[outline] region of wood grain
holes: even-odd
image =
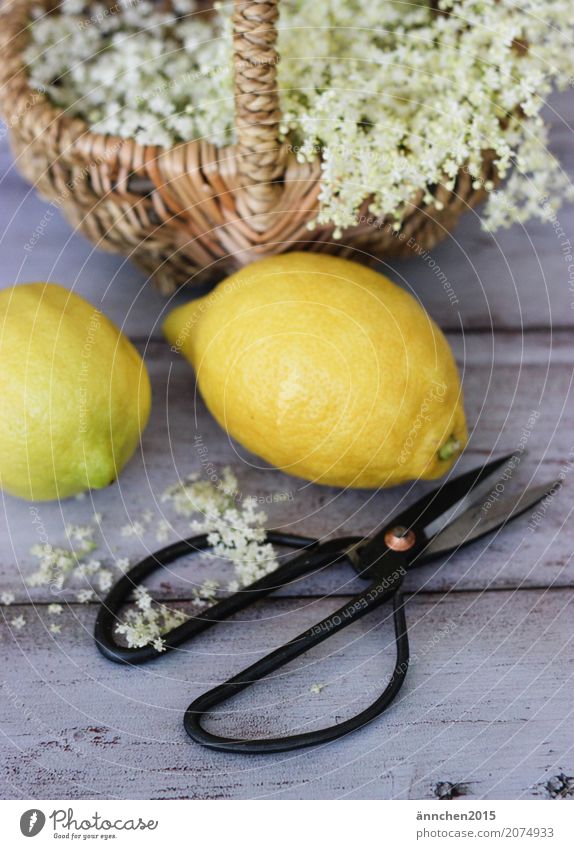
[[[95,606],[72,606],[59,618],[63,632],[55,638],[46,631],[46,608],[14,608],[29,618],[27,627],[16,634],[17,648],[7,626],[2,626],[2,796],[44,798],[252,798],[434,798],[436,785],[444,781],[465,784],[468,798],[545,798],[545,784],[552,775],[572,771],[571,738],[572,706],[568,682],[574,670],[571,647],[572,590],[522,592],[459,593],[451,595],[418,594],[407,605],[413,661],[408,680],[396,704],[379,720],[336,744],[303,752],[263,757],[236,756],[209,752],[188,740],[182,726],[182,712],[193,697],[326,613],[334,602],[303,599],[278,600],[258,607],[250,619],[229,623],[156,663],[131,669],[111,664],[98,655],[91,640]],[[210,727],[243,735],[281,733],[341,720],[376,698],[392,663],[392,638],[387,614],[377,612],[297,661],[296,667],[237,699],[230,714],[213,716]],[[319,695],[309,693],[313,682],[326,684]]]
[[[152,380],[154,400],[151,422],[143,438],[142,449],[114,486],[77,501],[30,505],[4,495],[0,524],[7,545],[0,563],[0,590],[16,591],[18,600],[54,600],[48,589],[28,590],[23,580],[34,570],[36,561],[28,551],[33,544],[44,539],[58,545],[66,544],[65,524],[87,524],[97,510],[103,517],[97,557],[110,566],[117,557],[129,556],[132,561],[159,546],[154,533],[161,516],[171,520],[174,530],[171,537],[190,535],[188,520],[179,519],[160,499],[164,488],[193,471],[202,471],[202,460],[219,469],[229,463],[236,471],[242,493],[258,496],[269,515],[269,524],[317,537],[371,532],[401,506],[405,506],[435,484],[409,485],[380,492],[346,491],[310,485],[268,467],[229,440],[213,420],[194,390],[193,373],[188,365],[162,342],[148,346],[145,353]],[[548,505],[542,526],[529,528],[531,514],[517,520],[511,529],[469,547],[450,560],[444,569],[429,565],[408,581],[431,590],[564,585],[573,581],[572,536],[563,531],[572,509],[574,446],[571,429],[573,351],[568,333],[556,333],[551,341],[546,333],[517,334],[511,332],[488,339],[484,333],[450,337],[461,365],[469,424],[475,428],[462,466],[469,467],[525,446],[527,451],[506,487],[508,493],[518,493],[533,481],[546,482],[565,474],[564,488]],[[172,569],[158,591],[166,597],[189,598],[192,587],[209,575],[222,580],[232,578],[229,568],[215,563]],[[311,593],[348,592],[361,583],[343,565],[315,576],[290,591]],[[147,509],[155,515],[147,533],[140,539],[122,537],[122,528],[138,520]],[[208,454],[199,455],[194,441],[198,433]],[[280,493],[289,499],[283,503],[264,503]],[[75,592],[64,592],[63,597],[73,600]]]
[[[412,572],[406,583],[413,664],[402,696],[383,718],[351,737],[322,749],[268,758],[227,756],[208,752],[187,740],[181,716],[191,698],[320,618],[363,583],[345,566],[324,570],[156,664],[130,669],[109,664],[95,650],[92,637],[96,606],[74,604],[77,587],[56,595],[45,588],[28,589],[24,579],[36,568],[28,548],[39,540],[65,545],[65,524],[89,522],[95,510],[104,516],[97,555],[107,566],[123,555],[134,560],[158,546],[153,530],[162,514],[173,523],[173,537],[189,533],[186,519],[178,518],[159,500],[164,487],[202,465],[193,440],[200,433],[210,464],[234,466],[243,493],[260,497],[271,523],[314,536],[371,532],[397,508],[418,498],[431,485],[419,484],[376,493],[311,486],[267,467],[226,438],[195,395],[192,370],[161,341],[160,322],[167,311],[190,293],[165,301],[126,260],[101,253],[68,228],[57,208],[39,200],[16,172],[0,132],[0,285],[42,279],[59,281],[91,299],[137,341],[149,367],[155,396],[152,417],[139,452],[113,487],[79,501],[31,506],[3,495],[0,523],[0,591],[14,591],[18,604],[0,608],[0,798],[436,798],[453,782],[467,798],[543,798],[557,795],[546,786],[555,775],[574,775],[571,728],[573,537],[572,324],[574,299],[560,245],[551,225],[535,223],[490,236],[481,230],[479,215],[469,214],[453,236],[431,254],[457,295],[453,305],[425,259],[394,260],[385,270],[415,294],[446,331],[460,366],[472,436],[461,466],[470,468],[491,456],[526,447],[515,475],[505,484],[507,493],[518,493],[531,483],[563,478],[563,488],[547,505],[540,522],[529,513],[499,534],[473,545],[446,561]],[[278,677],[239,697],[231,713],[210,720],[218,730],[270,734],[339,720],[362,707],[380,691],[391,664],[392,639],[386,610],[342,633]],[[151,583],[157,595],[185,607],[195,585],[208,577],[231,579],[230,567],[214,562],[184,562]],[[552,146],[570,173],[574,173],[572,92],[553,98],[548,113],[553,121]],[[124,537],[121,528],[150,509],[155,517],[142,539]],[[574,209],[566,206],[559,215],[565,234],[574,240]],[[48,615],[48,602],[71,601],[58,619]],[[8,623],[22,613],[28,624],[17,632]],[[59,636],[47,631],[50,621],[63,625]],[[309,692],[315,682],[327,684],[317,696]],[[280,505],[271,500],[278,492],[288,496]]]

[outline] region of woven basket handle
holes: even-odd
[[[265,214],[273,208],[281,192],[279,181],[284,169],[284,151],[279,140],[280,107],[277,86],[277,66],[279,58],[275,45],[277,40],[278,0],[234,0],[233,37],[235,88],[235,116],[237,140],[237,166],[242,190],[239,202],[243,214],[253,218],[250,223],[258,230],[264,230],[267,225]]]

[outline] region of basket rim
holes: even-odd
[[[125,145],[130,144],[143,152],[142,161],[148,158],[149,154],[161,155],[161,153],[189,146],[199,146],[219,153],[218,159],[233,159],[236,151],[236,144],[217,146],[205,138],[178,142],[168,147],[138,142],[131,136],[122,136],[95,131],[84,117],[66,114],[64,109],[53,103],[45,92],[32,86],[27,68],[22,55],[29,42],[29,31],[30,11],[33,6],[49,9],[54,0],[12,0],[0,12],[0,20],[3,24],[4,34],[2,41],[5,59],[0,65],[0,89],[6,95],[0,99],[0,111],[4,116],[8,129],[12,130],[19,126],[31,124],[42,132],[53,131],[60,126],[74,132],[71,142],[66,149],[68,153],[76,152],[81,155],[96,146],[103,149],[111,148],[118,151]],[[93,139],[93,144],[87,146],[86,139]],[[38,128],[36,121],[44,126]]]
[[[202,170],[220,174],[234,198],[234,205],[239,218],[250,222],[250,227],[258,231],[260,240],[273,228],[273,213],[283,205],[275,201],[264,210],[257,209],[257,202],[250,204],[245,185],[241,178],[241,160],[244,153],[236,143],[218,146],[204,138],[178,142],[170,147],[140,143],[133,138],[95,132],[84,118],[70,115],[50,101],[46,93],[31,87],[28,71],[23,59],[23,52],[29,41],[30,10],[34,5],[48,10],[54,7],[55,0],[7,0],[7,4],[0,11],[0,21],[3,25],[0,40],[4,49],[4,62],[0,63],[0,93],[7,95],[0,99],[0,111],[4,114],[8,130],[29,148],[41,141],[52,159],[73,162],[84,167],[104,165],[117,169],[123,174],[142,174],[148,177],[152,166],[156,173],[159,167],[165,176],[183,173],[178,163],[192,159],[199,162]],[[283,167],[281,176],[259,186],[280,186],[279,201],[282,193],[289,193],[289,184],[300,183],[315,196],[313,207],[318,210],[323,156],[319,147],[312,159],[302,162],[297,158],[295,145],[286,140],[282,145]],[[429,207],[422,199],[426,186],[420,186],[409,203],[410,210],[402,218],[403,226],[417,209],[423,211]],[[465,206],[474,207],[485,196],[482,190],[466,187],[462,192]],[[491,151],[484,151],[483,169],[493,180]],[[447,202],[456,204],[460,189],[444,190],[449,197]],[[336,224],[326,222],[319,227],[330,231],[336,229]],[[348,233],[362,226],[353,224],[342,229]],[[459,178],[464,177],[464,167],[460,167]],[[370,201],[370,195],[364,198],[365,207]],[[245,0],[234,0],[240,4],[245,5]],[[191,156],[184,151],[194,151]]]
[[[90,158],[94,148],[102,151],[101,159],[113,161],[114,153],[129,145],[140,154],[136,157],[142,164],[151,157],[159,159],[171,152],[191,147],[203,150],[202,159],[214,162],[225,162],[228,170],[238,173],[239,142],[219,146],[204,138],[176,142],[168,147],[139,142],[133,137],[95,131],[84,117],[66,114],[65,110],[52,102],[45,92],[32,86],[23,54],[29,42],[29,28],[31,7],[40,7],[48,10],[54,7],[54,0],[8,0],[0,10],[0,21],[4,31],[0,39],[5,59],[0,65],[0,98],[0,113],[4,118],[10,132],[20,126],[28,127],[37,134],[45,132],[59,135],[62,131],[68,138],[68,143],[61,152],[69,156],[77,155],[81,159]],[[318,168],[322,160],[321,154],[304,163],[299,163],[289,142],[281,142],[284,171],[303,166],[299,170],[306,173],[310,165]]]

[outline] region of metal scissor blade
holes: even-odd
[[[410,562],[419,562],[419,557],[423,557],[429,540],[433,538],[474,502],[489,492],[495,479],[500,478],[500,469],[505,464],[509,464],[515,454],[510,454],[448,480],[394,517],[383,529],[361,543],[351,552],[353,564],[361,573],[378,563],[388,550],[386,535],[390,528],[412,531],[416,546],[410,548]]]
[[[556,481],[528,489],[518,494],[497,498],[493,496],[468,509],[447,527],[435,535],[421,553],[416,562],[419,563],[446,553],[471,542],[495,530],[523,513],[550,494],[556,486]]]
[[[501,464],[497,464],[494,469],[486,474],[475,475],[472,487],[433,521],[425,525],[424,531],[428,539],[432,539],[444,529],[452,525],[455,520],[476,504],[482,504],[487,497],[493,493],[493,489],[500,476],[499,472]],[[511,460],[515,455],[511,455],[504,460]]]
[[[509,454],[449,480],[418,501],[394,519],[393,523],[410,528],[415,527],[423,528],[428,539],[435,536],[473,503],[486,495],[499,475],[499,471],[504,464],[508,463],[515,455]]]

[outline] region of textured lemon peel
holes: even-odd
[[[466,444],[467,432],[459,374],[448,340],[420,305],[407,292],[382,275],[344,259],[296,252],[258,261],[223,280],[210,296],[172,310],[163,327],[168,342],[182,352],[195,371],[198,387],[207,406],[219,425],[245,448],[286,473],[320,484],[356,488],[388,487],[420,478],[434,479],[445,474],[449,457]],[[345,338],[344,356],[338,361],[341,335]],[[449,433],[459,444],[442,445]],[[194,330],[193,346],[187,336],[192,326]]]

